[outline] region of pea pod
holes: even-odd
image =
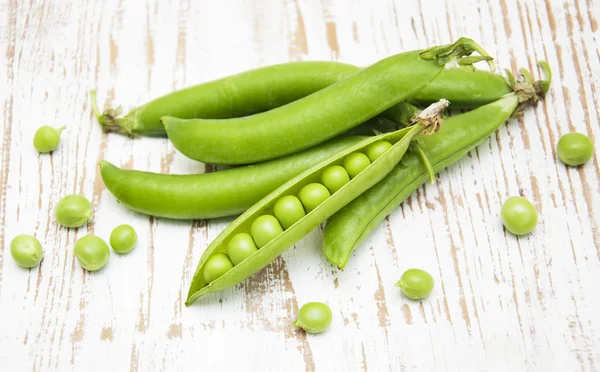
[[[376,226],[403,201],[427,180],[428,174],[418,152],[410,150],[400,163],[380,182],[347,205],[329,219],[324,230],[323,241],[323,251],[328,260],[341,269],[345,267],[351,254]],[[512,93],[497,101],[466,113],[451,117],[445,121],[439,133],[435,136],[419,137],[415,141],[426,155],[435,173],[452,164],[462,157],[495,131],[506,120],[521,109],[520,103],[537,100],[538,96],[534,95]],[[537,91],[541,97],[548,91],[551,80],[536,82],[536,86],[546,87]],[[548,65],[544,61],[540,64],[549,78],[551,73]]]
[[[281,107],[256,115],[230,119],[180,119],[168,116],[161,119],[174,146],[181,152],[192,159],[207,163],[226,164],[247,164],[280,157],[310,147],[342,133],[362,123],[410,97],[421,89],[443,71],[445,64],[480,49],[471,39],[460,38],[455,44],[431,48],[427,50],[406,52],[382,60],[326,88]]]
[[[159,217],[179,219],[201,219],[227,216],[239,214],[296,175],[342,150],[354,145],[365,138],[364,136],[348,136],[334,139],[320,145],[286,157],[258,164],[235,168],[211,173],[187,175],[171,175],[121,169],[105,161],[100,162],[101,176],[108,190],[127,207],[138,212]]]
[[[261,200],[236,219],[212,241],[201,257],[188,294],[187,305],[191,304],[199,297],[234,286],[258,271],[319,225],[334,213],[384,177],[400,160],[408,148],[410,143],[430,122],[423,120],[413,126],[394,132],[368,138],[334,155],[294,178]],[[342,165],[348,156],[365,150],[368,146],[378,141],[388,141],[394,145],[343,186],[310,210],[290,225],[283,231],[276,218],[271,215],[278,201],[285,197],[299,195],[309,186],[316,185],[323,187],[319,182],[323,171],[329,167]],[[247,235],[251,236],[259,249],[234,266],[227,259],[226,253],[233,238],[242,237],[247,241]],[[270,228],[266,232],[254,224],[258,221],[269,223]],[[208,262],[211,262],[208,276],[204,272]],[[443,102],[440,107],[445,107]]]
[[[352,75],[360,71],[360,67],[338,62],[326,61],[316,62],[308,61],[273,65],[252,70],[179,90],[155,99],[130,111],[124,117],[119,117],[120,109],[109,109],[102,113],[97,109],[95,101],[95,92],[92,92],[92,102],[97,119],[105,131],[131,135],[166,136],[166,132],[159,118],[165,116],[170,116],[186,119],[200,118],[221,119],[245,116],[270,110],[284,105],[309,95]],[[424,107],[443,98],[449,99],[453,107],[474,108],[498,99],[512,90],[501,75],[482,70],[473,70],[457,67],[443,70],[433,81],[411,97],[419,106]],[[403,121],[398,117],[407,117],[404,113],[405,107],[401,104],[383,113],[383,116],[396,121]]]

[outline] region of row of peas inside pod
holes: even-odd
[[[203,275],[206,282],[210,283],[223,275],[235,266],[242,262],[294,224],[317,207],[346,184],[392,147],[391,143],[387,141],[377,141],[365,148],[365,152],[355,152],[348,155],[344,158],[342,165],[332,165],[324,169],[320,176],[321,183],[310,183],[302,187],[297,195],[284,195],[276,201],[273,208],[273,214],[265,214],[258,217],[252,222],[249,232],[241,232],[234,235],[227,244],[227,253],[214,253],[207,261],[203,269]]]

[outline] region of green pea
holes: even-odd
[[[283,233],[283,229],[280,223],[274,216],[270,215],[261,215],[254,220],[251,226],[251,235],[258,248],[261,248],[273,239],[282,233]]]
[[[516,235],[522,235],[530,233],[536,227],[538,220],[538,214],[534,206],[525,198],[516,196],[508,199],[502,206],[501,213],[502,221],[507,230]]]
[[[204,266],[203,271],[203,275],[206,282],[210,283],[223,275],[228,271],[232,269],[234,265],[227,254],[221,253],[215,253],[208,259]]]
[[[416,300],[422,299],[428,296],[431,292],[434,286],[434,281],[431,275],[427,272],[420,269],[412,268],[404,272],[400,280],[395,285],[400,288],[406,297]]]
[[[301,202],[296,196],[291,195],[287,195],[280,198],[275,202],[274,207],[274,214],[281,224],[284,229],[288,229],[290,227],[299,220],[306,215],[303,206]]]
[[[347,171],[351,178],[355,177],[361,172],[368,167],[371,163],[370,159],[364,154],[359,152],[350,154],[344,159],[343,164],[344,167]]]
[[[227,253],[233,264],[237,265],[249,257],[258,250],[251,235],[244,233],[238,233],[232,237],[228,244],[227,249]]]
[[[308,214],[328,198],[331,196],[329,190],[323,185],[319,183],[311,183],[301,188],[299,192],[298,196]]]
[[[127,253],[131,251],[135,246],[137,242],[137,233],[130,225],[124,224],[120,225],[113,229],[110,236],[110,244],[114,251],[118,253]]]
[[[310,302],[302,306],[299,311],[297,320],[293,324],[294,326],[303,328],[307,333],[319,333],[325,331],[330,326],[332,319],[332,311],[328,305],[320,302]]]
[[[334,165],[325,169],[322,173],[320,179],[321,181],[327,188],[332,194],[336,192],[347,183],[350,181],[350,177],[348,173],[344,167],[338,165]]]
[[[106,265],[110,256],[110,251],[108,245],[101,239],[93,235],[88,235],[81,238],[75,243],[74,250],[74,254],[82,267],[89,271],[95,271],[100,269]]]
[[[575,166],[581,165],[590,160],[594,153],[594,145],[590,138],[582,133],[573,132],[564,135],[560,138],[557,147],[558,156],[566,165]]]
[[[59,128],[55,128],[48,126],[42,126],[38,128],[34,135],[33,144],[36,150],[42,153],[51,152],[55,150],[58,146],[60,141],[60,136],[61,132],[66,128],[64,127]]]
[[[11,242],[10,247],[11,256],[19,266],[26,268],[31,268],[37,266],[43,258],[43,249],[40,242],[33,236],[24,234],[15,237]]]
[[[68,195],[61,199],[57,204],[55,212],[56,219],[62,226],[73,228],[83,226],[92,216],[93,211],[91,203],[84,197],[79,195]]]
[[[378,141],[373,143],[366,148],[365,153],[372,163],[373,162],[377,159],[384,153],[389,150],[392,146],[391,142],[385,141]]]

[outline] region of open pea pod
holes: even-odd
[[[426,128],[431,125],[438,123],[425,115],[433,111],[424,110],[418,122],[412,126],[390,133],[377,135],[361,141],[355,145],[341,151],[287,182],[257,203],[232,222],[207,248],[201,257],[189,290],[186,306],[202,296],[229,288],[243,281],[260,270],[336,212],[381,180],[392,170],[405,154],[412,140]],[[206,282],[203,273],[204,265],[213,254],[227,252],[227,244],[237,234],[243,233],[250,234],[252,223],[260,216],[273,213],[274,204],[283,196],[297,195],[304,186],[313,183],[319,183],[322,171],[331,166],[344,164],[344,160],[348,155],[359,152],[364,152],[367,147],[378,141],[386,141],[393,145],[343,186],[288,228],[241,262],[210,283]],[[444,109],[449,102],[445,101],[438,105],[437,112]]]

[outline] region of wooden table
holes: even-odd
[[[446,1],[336,0],[138,1],[0,0],[0,101],[2,114],[0,236],[0,370],[5,371],[250,371],[600,371],[600,171],[597,156],[582,168],[567,168],[556,160],[555,146],[561,134],[576,130],[591,136],[598,147],[600,93],[599,0],[472,0]],[[91,115],[88,91],[97,87],[100,104],[130,108],[172,90],[264,65],[299,60],[338,60],[363,66],[394,53],[452,41],[464,34],[481,42],[503,68],[527,67],[539,76],[535,62],[547,59],[554,71],[554,86],[546,100],[517,120],[511,120],[473,152],[404,202],[356,251],[344,273],[330,266],[320,251],[321,231],[313,232],[253,278],[235,288],[206,297],[187,309],[183,304],[197,261],[207,245],[228,223],[228,219],[191,222],[152,218],[128,211],[104,188],[97,165],[103,159],[127,168],[169,173],[203,173],[205,166],[181,156],[166,139],[132,138],[103,134]],[[121,222],[133,225],[140,236],[138,247],[128,255],[113,255],[105,269],[94,273],[83,272],[72,253],[74,241],[89,232],[107,239],[112,228]],[[520,238],[505,234],[498,216],[503,199],[520,194],[532,200],[542,219],[533,234]],[[87,226],[73,231],[58,227],[52,215],[53,207],[63,195],[83,194],[93,202],[95,216]],[[333,310],[334,322],[327,332],[313,337],[291,327],[299,306],[308,301],[327,301]],[[424,302],[408,301],[393,285],[410,266],[429,270],[437,280],[434,293]],[[18,268],[8,253],[11,239],[21,233],[36,234],[46,249],[41,266],[28,270]],[[30,145],[37,126],[67,125],[59,151],[41,156]]]

